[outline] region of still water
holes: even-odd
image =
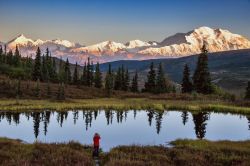
[[[140,144],[141,145],[167,145],[168,142],[180,138],[219,140],[243,140],[250,139],[250,117],[239,115],[216,113],[208,113],[206,112],[195,114],[187,112],[177,111],[166,111],[161,113],[152,111],[136,111],[132,110],[128,111],[100,111],[75,111],[59,112],[49,111],[25,113],[0,112],[0,137],[5,137],[19,139],[32,144],[34,141],[47,142],[67,142],[71,140],[77,141],[83,144],[91,144],[94,133],[97,132],[101,135],[101,148],[106,151],[115,146],[122,145]]]

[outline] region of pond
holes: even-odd
[[[148,145],[167,145],[167,143],[176,139],[181,138],[219,140],[243,140],[250,139],[250,118],[242,115],[237,115],[217,113],[210,113],[204,112],[196,114],[184,111],[167,111],[163,112],[145,111],[136,111],[132,110],[128,111],[84,111],[81,110],[77,111],[57,112],[53,111],[33,112],[18,113],[10,112],[0,112],[0,137],[6,137],[16,139],[20,139],[31,144],[35,141],[46,142],[67,142],[72,140],[77,141],[83,144],[91,144],[94,133],[97,132],[101,135],[101,148],[105,151],[111,150],[110,148],[120,145],[129,145],[133,144]]]

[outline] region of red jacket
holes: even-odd
[[[99,146],[99,142],[101,138],[100,137],[99,135],[95,135],[93,138],[94,144],[94,146]]]

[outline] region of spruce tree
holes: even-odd
[[[154,68],[154,63],[152,62],[150,66],[150,71],[148,73],[147,78],[147,82],[145,84],[145,91],[147,92],[151,92],[152,94],[155,90],[156,82],[155,77],[156,79],[156,76]]]
[[[65,82],[65,69],[64,69],[62,57],[61,57],[59,63],[59,67],[58,78],[59,82],[62,82],[60,83]]]
[[[20,66],[21,61],[21,57],[19,51],[17,44],[16,47],[13,59],[13,65],[16,66]]]
[[[67,58],[66,62],[64,66],[64,77],[65,83],[70,84],[71,82],[71,75],[70,66],[68,58]]]
[[[32,58],[31,57],[27,57],[25,62],[25,66],[30,69],[34,68],[33,67]]]
[[[4,53],[6,56],[7,52],[7,45],[5,43],[4,48]]]
[[[123,85],[122,78],[122,69],[119,67],[116,73],[115,77],[114,86],[114,90],[121,90],[122,88],[122,83]]]
[[[87,86],[87,66],[86,61],[83,69],[83,73],[81,79],[82,84],[85,86]]]
[[[33,70],[32,75],[33,80],[35,81],[39,79],[41,79],[41,52],[39,46],[37,49],[36,55],[35,62]]]
[[[48,46],[46,49],[45,58],[48,63],[49,57],[49,51]]]
[[[54,82],[56,82],[58,79],[57,69],[56,64],[55,58],[53,58],[50,56],[52,60],[52,67],[50,79]]]
[[[76,61],[73,77],[73,84],[77,85],[78,83],[78,66]]]
[[[182,93],[191,93],[193,88],[192,89],[192,84],[190,80],[190,72],[189,68],[187,64],[185,64],[183,72],[182,87]]]
[[[109,64],[109,68],[105,78],[105,89],[107,93],[108,96],[110,96],[112,92],[113,88],[113,75],[111,69],[111,64]]]
[[[135,74],[135,75],[132,80],[131,91],[136,93],[137,91],[138,93],[138,75],[137,70]]]
[[[250,81],[248,81],[248,85],[246,89],[246,92],[245,99],[250,99]]]
[[[13,65],[13,54],[12,50],[10,50],[7,55],[6,58],[6,60],[7,64],[12,65]]]
[[[100,67],[98,62],[96,65],[95,74],[94,80],[95,84],[95,87],[98,88],[102,88],[102,75],[100,71]]]
[[[52,81],[54,80],[53,76],[54,78],[53,65],[53,61],[48,48],[47,47],[45,56],[46,64],[46,65],[48,76],[47,80]]]
[[[159,93],[163,93],[167,92],[168,88],[167,90],[167,82],[166,80],[164,71],[161,63],[159,63],[158,71],[157,75],[156,84],[156,92]]]
[[[208,52],[205,46],[204,44],[201,51],[202,51],[198,58],[196,70],[195,70],[193,78],[194,89],[199,93],[206,94],[211,94],[212,92],[212,86],[209,69],[208,68],[208,59],[207,52]]]
[[[130,82],[128,68],[124,74],[123,88],[122,86],[123,90],[122,88],[123,91],[128,91],[129,87],[129,84]]]
[[[46,81],[49,80],[48,77],[49,73],[48,75],[47,62],[46,58],[43,54],[42,59],[42,81]]]

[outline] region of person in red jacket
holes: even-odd
[[[101,138],[99,134],[97,133],[96,132],[93,138],[94,146],[94,150],[93,155],[94,157],[98,157],[99,156],[99,152],[100,140]]]

